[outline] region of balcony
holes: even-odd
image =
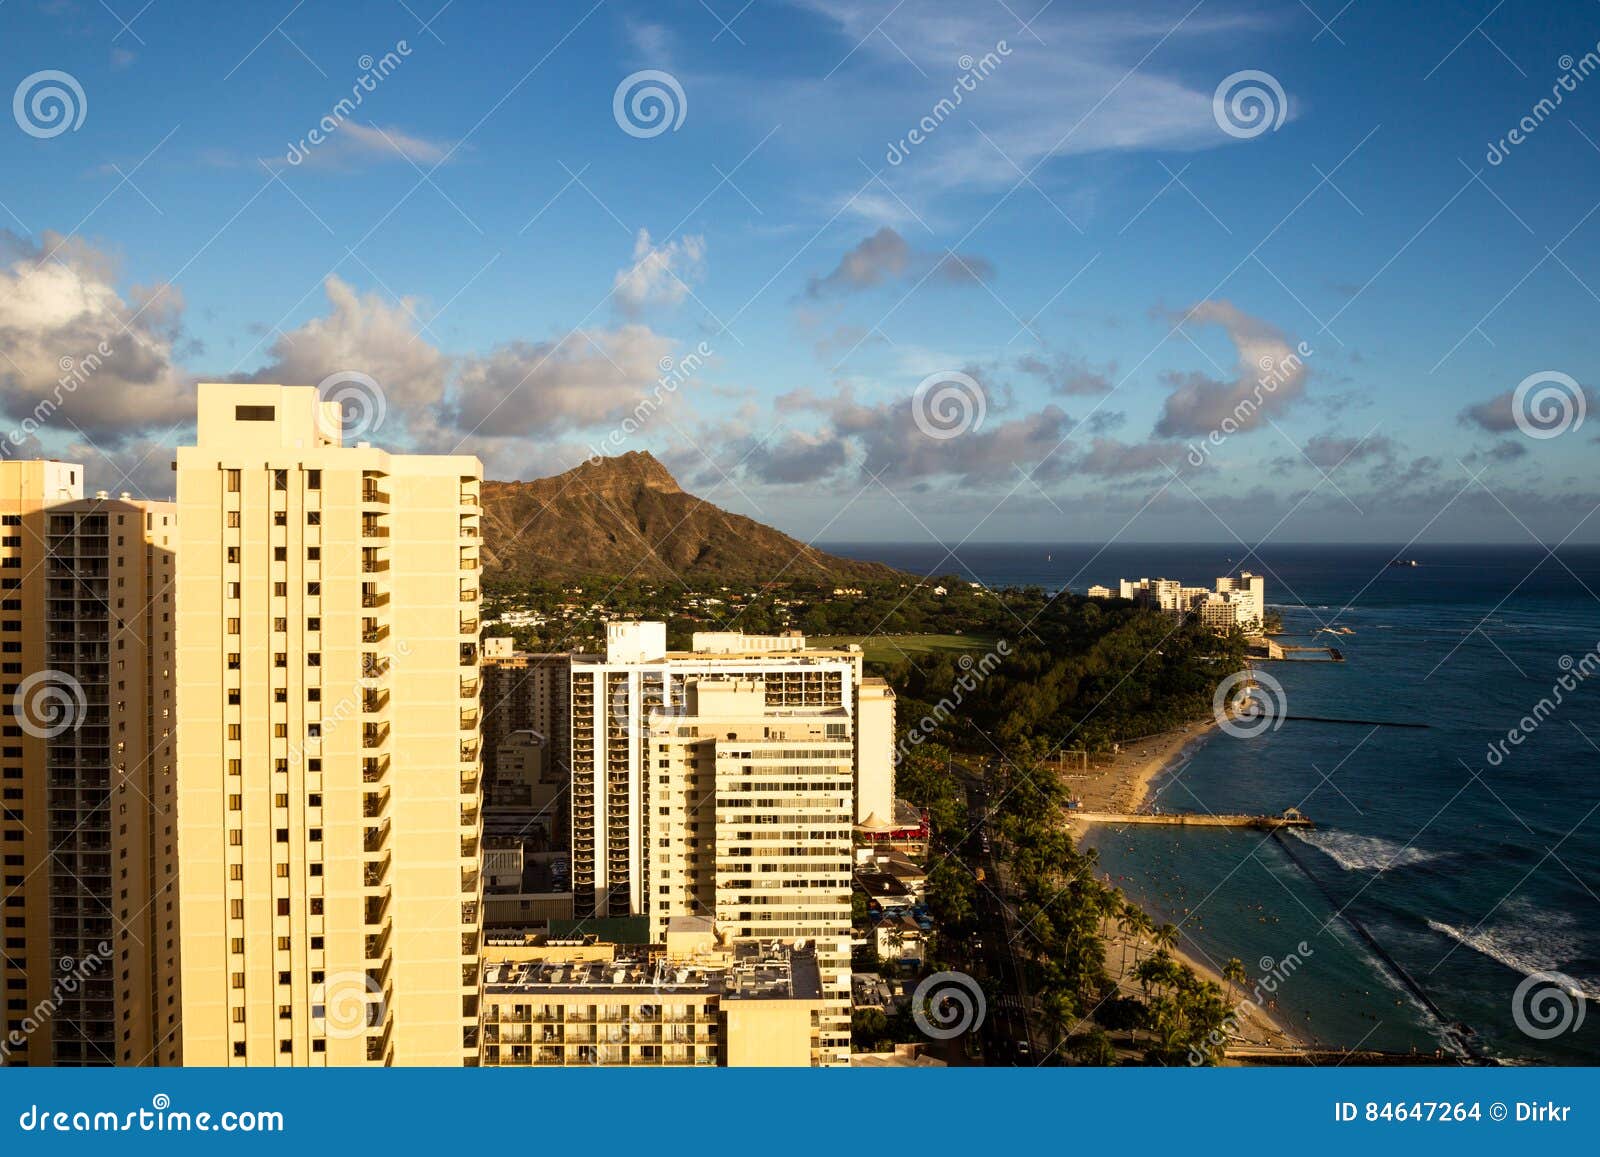
[[[370,748],[381,746],[387,742],[391,730],[389,724],[385,723],[379,724],[369,723],[363,725],[363,747]]]
[[[387,917],[390,904],[390,889],[384,885],[379,895],[367,897],[364,902],[364,923],[368,926],[374,926],[383,924]]]
[[[461,619],[459,626],[459,633],[471,636],[476,636],[479,630],[479,619],[475,616]]]
[[[376,826],[369,826],[366,830],[364,841],[364,850],[369,853],[377,853],[385,850],[390,826],[390,822],[386,819]]]
[[[381,860],[366,863],[363,868],[363,886],[367,888],[376,888],[386,884],[392,858],[386,853]]]
[[[385,624],[378,624],[374,621],[369,621],[363,624],[362,641],[367,644],[377,644],[390,636],[390,627]]]
[[[389,790],[385,789],[377,793],[365,793],[363,797],[363,816],[369,819],[380,819],[385,815],[390,795]]]
[[[390,601],[390,595],[386,592],[377,591],[375,584],[363,583],[362,604],[363,608],[378,608],[388,605]]]
[[[363,782],[370,784],[382,782],[390,767],[391,759],[387,754],[376,757],[367,757],[363,759]]]
[[[388,504],[390,500],[390,494],[381,488],[378,474],[363,477],[362,496],[362,503]]]
[[[386,709],[390,701],[390,692],[385,689],[364,688],[362,695],[362,710],[366,713],[379,713]]]
[[[465,699],[474,699],[478,696],[480,683],[478,679],[473,678],[471,679],[462,679],[460,686],[460,698]]]
[[[473,603],[478,601],[479,597],[479,590],[476,588],[469,588],[460,590],[460,601],[466,603]]]
[[[364,549],[362,564],[362,573],[385,573],[391,568],[388,560],[369,553]]]
[[[477,730],[479,723],[479,713],[477,708],[467,710],[462,710],[459,715],[460,723],[460,730],[467,731]]]
[[[370,934],[365,937],[365,959],[369,961],[381,962],[386,954],[390,937],[390,931],[386,929],[380,933]]]
[[[390,529],[380,524],[376,517],[364,514],[361,529],[361,537],[368,539],[387,539],[390,535]]]

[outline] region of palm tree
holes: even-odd
[[[1175,948],[1178,938],[1178,929],[1170,923],[1163,923],[1154,929],[1152,935],[1158,950],[1164,950],[1170,952]]]
[[[1131,904],[1124,903],[1118,916],[1117,925],[1122,935],[1122,957],[1119,973],[1119,981],[1127,975],[1128,952],[1130,945],[1134,943],[1134,934],[1139,930],[1139,923],[1142,912]]]
[[[1228,985],[1229,1007],[1235,1006],[1234,989],[1237,985],[1241,990],[1248,980],[1248,976],[1239,958],[1233,957],[1226,962],[1223,971],[1223,976]]]

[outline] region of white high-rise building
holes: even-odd
[[[687,680],[683,713],[651,715],[647,743],[652,814],[649,852],[651,893],[647,900],[651,943],[663,943],[675,918],[710,918],[726,936],[811,944],[816,954],[825,1002],[818,1064],[848,1064],[854,756],[849,711],[844,707],[770,708],[763,682],[701,675]]]

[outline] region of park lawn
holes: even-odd
[[[808,638],[808,646],[840,648],[848,644],[855,643],[862,645],[865,660],[872,663],[897,663],[909,658],[941,652],[953,653],[986,651],[992,648],[998,640],[998,636],[983,634],[912,634],[908,635],[842,636],[820,636]]]

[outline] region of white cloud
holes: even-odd
[[[661,363],[676,343],[643,325],[633,324],[613,329],[576,330],[555,341],[506,343],[483,355],[463,359],[456,385],[454,426],[464,434],[488,437],[543,437],[615,421],[632,412],[662,375]]]
[[[1172,388],[1156,425],[1155,433],[1165,438],[1207,434],[1229,423],[1238,431],[1248,431],[1262,424],[1268,416],[1288,408],[1303,395],[1308,369],[1296,348],[1276,327],[1241,310],[1226,300],[1208,300],[1195,306],[1179,320],[1222,326],[1237,350],[1237,376],[1228,382],[1199,373],[1169,374],[1165,379]]]
[[[363,295],[336,276],[329,276],[323,285],[332,311],[280,336],[268,350],[273,362],[251,375],[253,380],[287,384],[315,384],[337,371],[354,371],[372,376],[382,387],[391,415],[402,419],[407,408],[436,406],[442,399],[450,367],[449,359],[418,334],[418,300],[409,297],[394,303],[374,292]]]
[[[432,139],[391,126],[383,127],[346,119],[320,143],[303,151],[302,166],[344,169],[358,168],[365,164],[409,161],[419,166],[435,166],[452,154],[456,143],[446,140]]]
[[[700,280],[704,276],[705,242],[702,235],[687,235],[659,246],[653,245],[648,231],[642,227],[636,236],[632,264],[617,271],[613,284],[613,301],[622,312],[633,316],[653,305],[677,305],[689,295],[689,282]]]
[[[115,264],[106,254],[79,240],[46,232],[37,245],[0,231],[0,411],[22,432],[53,427],[114,445],[144,430],[180,422],[193,415],[191,379],[174,365],[174,348],[182,338],[183,297],[173,286],[135,287],[125,298],[115,285]]]

